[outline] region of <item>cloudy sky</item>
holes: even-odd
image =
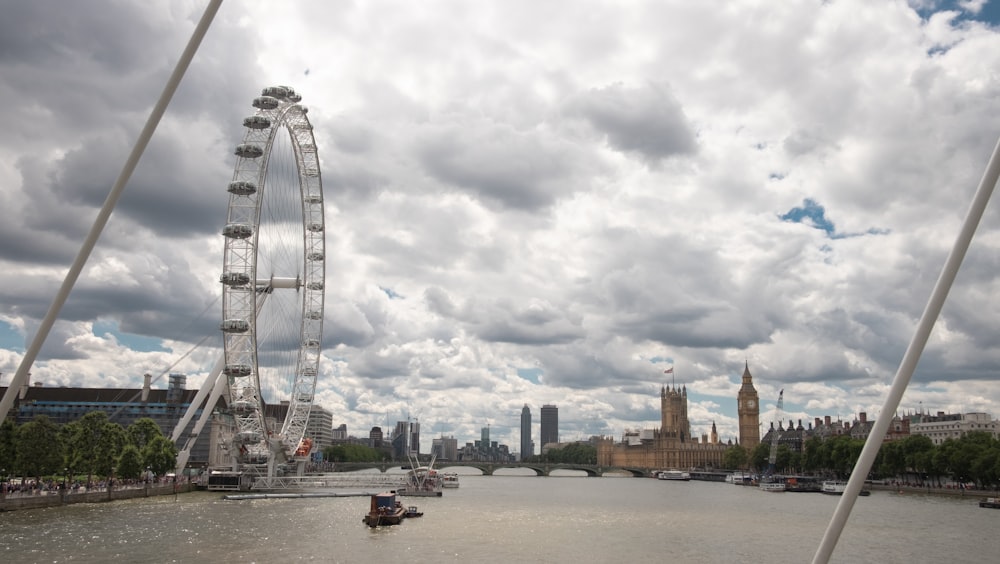
[[[1000,6],[982,1],[822,1],[633,2],[299,1],[281,7],[262,0],[224,3],[36,363],[30,380],[49,386],[140,386],[143,373],[186,372],[189,387],[198,387],[220,353],[222,238],[230,179],[250,102],[266,85],[293,85],[308,106],[321,158],[328,230],[324,355],[317,400],[358,436],[408,416],[421,422],[425,453],[433,436],[452,435],[464,444],[490,424],[493,437],[518,449],[520,409],[529,404],[537,429],[541,404],[557,404],[563,441],[658,426],[660,386],[686,385],[693,431],[700,436],[715,422],[724,441],[737,436],[735,396],[747,361],[769,422],[779,389],[785,389],[785,419],[877,417],[894,374],[955,238],[1000,132]],[[205,0],[4,1],[0,30],[0,110],[7,133],[0,138],[0,383],[7,386],[195,25]],[[1000,414],[1000,207],[990,205],[900,409]]]

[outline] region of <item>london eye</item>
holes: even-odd
[[[235,470],[260,475],[274,476],[279,465],[302,464],[310,454],[312,443],[304,434],[314,396],[320,360],[324,311],[325,247],[324,203],[319,161],[313,131],[300,95],[287,86],[272,86],[253,100],[254,114],[244,119],[245,135],[234,151],[237,158],[232,180],[228,183],[229,201],[227,218],[222,233],[225,239],[222,284],[222,331],[224,343],[223,374],[226,380],[233,431],[227,447]]]

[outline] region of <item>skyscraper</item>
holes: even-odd
[[[554,405],[547,404],[542,406],[540,418],[541,425],[540,434],[540,444],[543,449],[548,443],[558,443],[558,408]]]
[[[531,415],[529,407],[526,403],[521,411],[520,428],[521,437],[520,440],[520,452],[521,460],[525,460],[533,455],[533,444],[531,438]]]

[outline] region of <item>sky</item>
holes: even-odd
[[[355,436],[408,418],[421,422],[422,452],[441,434],[472,442],[488,424],[493,438],[519,451],[521,407],[531,407],[536,443],[542,404],[558,405],[561,441],[659,426],[660,387],[685,386],[693,434],[701,436],[715,423],[723,441],[737,438],[736,395],[747,364],[760,396],[764,426],[773,419],[779,390],[784,390],[783,420],[879,418],[889,387],[964,219],[1000,133],[1000,1],[823,1],[694,3],[681,1],[309,1],[284,4],[250,0],[224,3],[31,371],[31,381],[48,386],[139,387],[144,374],[185,373],[191,389],[199,386],[220,354],[222,238],[235,155],[253,99],[267,85],[290,85],[304,97],[319,151],[326,204],[327,242],[324,348],[316,400]],[[0,23],[0,111],[6,130],[0,145],[0,383],[8,385],[205,6],[206,0],[94,0],[84,3],[4,1]],[[990,203],[898,412],[1000,412],[1000,210]]]

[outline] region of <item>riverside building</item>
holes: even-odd
[[[653,469],[684,468],[722,468],[725,451],[732,445],[719,442],[714,426],[710,437],[704,436],[700,440],[692,435],[688,418],[688,407],[686,386],[673,386],[661,386],[661,424],[659,429],[645,430],[638,432],[626,432],[619,444],[609,437],[599,439],[597,445],[597,465],[602,466],[633,467]],[[750,452],[759,442],[759,408],[757,392],[752,383],[752,377],[746,364],[738,399],[740,442]]]

